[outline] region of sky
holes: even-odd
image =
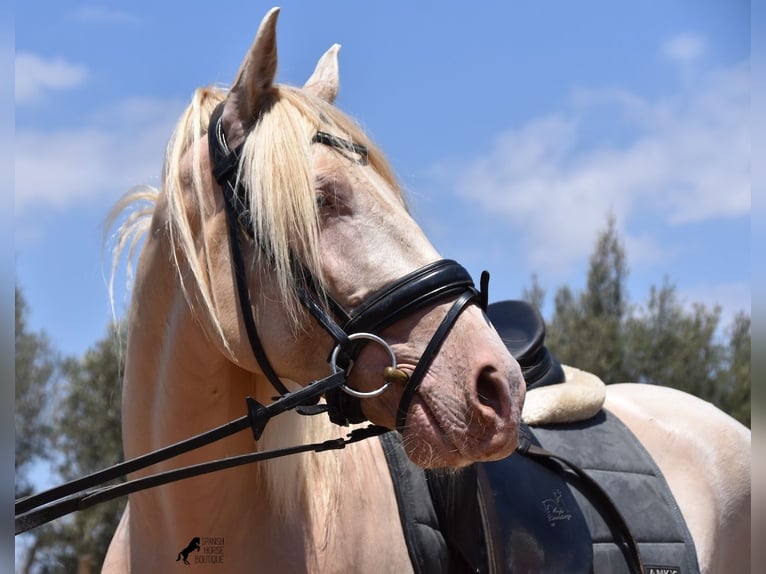
[[[724,324],[739,310],[750,310],[751,287],[750,98],[750,4],[739,0],[652,0],[628,3],[583,0],[576,2],[354,2],[283,2],[278,28],[279,82],[302,86],[324,50],[340,42],[341,91],[336,104],[359,122],[387,155],[409,195],[414,215],[442,255],[460,261],[477,279],[482,269],[491,271],[490,301],[519,298],[535,273],[548,295],[544,313],[549,319],[552,298],[561,285],[584,289],[589,255],[612,212],[628,253],[630,301],[641,306],[652,287],[669,278],[686,304],[721,305]],[[194,89],[207,84],[229,85],[270,3],[257,1],[80,3],[27,0],[15,7],[15,277],[28,302],[30,328],[45,332],[62,355],[80,355],[105,334],[112,315],[107,286],[111,263],[103,220],[118,198],[136,184],[159,185],[164,145]],[[121,317],[129,298],[119,275],[115,311]]]

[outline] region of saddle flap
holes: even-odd
[[[517,453],[504,459],[476,465],[486,529],[492,535],[489,544],[497,572],[556,574],[563,572],[593,572],[593,548],[588,524],[574,496],[561,474],[534,460]]]

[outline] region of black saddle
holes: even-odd
[[[458,471],[422,470],[406,458],[399,434],[392,431],[380,437],[392,478],[410,558],[416,573],[619,574],[642,573],[699,574],[694,544],[676,503],[658,467],[632,433],[616,417],[603,410],[587,422],[532,428],[522,425],[518,452],[502,460],[475,464]],[[514,357],[520,363],[528,388],[565,382],[563,369],[544,345],[545,326],[537,309],[522,301],[506,301],[489,305],[487,313]]]
[[[539,311],[529,303],[517,299],[488,304],[487,315],[508,349],[520,365],[528,389],[564,382],[565,377],[562,367],[545,346],[545,323]]]

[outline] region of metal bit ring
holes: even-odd
[[[347,339],[351,340],[366,339],[377,343],[383,347],[387,352],[391,361],[391,368],[395,370],[397,365],[395,354],[387,342],[378,336],[370,333],[361,332],[349,335]],[[392,382],[388,381],[378,389],[368,392],[362,392],[351,388],[344,384],[340,384],[340,389],[352,396],[359,398],[372,398],[380,395],[387,390]],[[337,359],[341,349],[339,344],[333,350],[330,360],[330,366],[334,374],[344,370],[337,366]]]

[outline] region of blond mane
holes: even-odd
[[[324,287],[319,244],[319,227],[310,149],[312,138],[319,129],[368,147],[368,162],[399,195],[399,199],[404,202],[392,171],[382,154],[351,119],[331,105],[296,88],[279,85],[273,88],[256,125],[245,138],[238,177],[249,193],[251,224],[260,249],[256,251],[274,272],[291,327],[296,331],[305,315],[295,295],[302,275],[294,255],[300,255],[300,264]],[[206,220],[213,214],[201,212],[211,203],[204,201],[205,194],[209,194],[200,162],[192,160],[190,180],[188,159],[200,157],[201,146],[206,146],[208,123],[214,109],[226,97],[226,90],[208,87],[196,90],[190,104],[182,115],[167,146],[161,191],[145,186],[130,192],[115,207],[109,219],[112,223],[139,202],[155,204],[161,192],[167,202],[167,228],[178,275],[190,306],[195,312],[207,315],[224,345],[229,348],[222,329],[212,287],[214,279],[206,231]],[[145,207],[131,214],[117,231],[113,259],[112,278],[124,248],[129,245],[131,254],[148,228],[152,210]],[[195,289],[190,289],[185,281],[193,281]],[[181,272],[186,267],[188,276]]]
[[[367,146],[369,163],[405,203],[392,171],[383,156],[354,122],[331,105],[296,88],[275,85],[255,126],[245,138],[238,177],[248,191],[253,231],[260,248],[257,257],[265,257],[277,280],[291,326],[298,329],[305,315],[295,296],[300,274],[296,267],[295,253],[299,254],[303,265],[324,285],[319,248],[319,227],[310,147],[313,136],[319,130]],[[206,314],[226,348],[231,349],[225,338],[212,287],[215,280],[205,223],[213,213],[202,212],[212,203],[204,199],[210,192],[202,162],[189,160],[201,157],[202,146],[207,146],[208,122],[215,108],[226,96],[225,90],[213,86],[196,90],[189,105],[181,116],[167,146],[161,190],[143,186],[130,191],[116,204],[109,217],[110,226],[119,220],[123,221],[115,233],[110,290],[122,255],[127,249],[129,277],[134,254],[151,225],[151,220],[161,196],[166,206],[161,223],[166,229],[179,281],[192,312]],[[311,504],[329,508],[336,504],[339,493],[332,489],[308,494],[312,484],[337,484],[342,470],[338,453],[324,453],[318,456],[302,455],[269,461],[263,468],[268,490],[281,512],[288,514],[311,498]],[[323,417],[305,417],[282,415],[270,423],[259,444],[260,449],[325,440],[339,435],[338,429]]]

